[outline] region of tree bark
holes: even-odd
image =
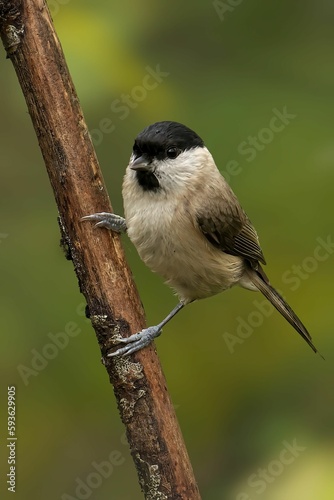
[[[133,459],[137,469],[140,484],[146,499],[201,499],[189,459],[167,389],[165,379],[153,345],[129,357],[112,359],[105,356],[120,335],[127,336],[140,330],[145,326],[144,313],[137,291],[125,259],[119,236],[104,230],[95,230],[91,224],[80,222],[81,216],[100,211],[112,212],[109,199],[79,102],[64,57],[63,53],[44,0],[0,0],[0,33],[4,46],[17,74],[38,139],[58,207],[62,239],[73,262],[80,289],[86,299],[90,317],[101,350],[103,362],[112,383],[122,421],[125,425]]]

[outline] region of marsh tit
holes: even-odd
[[[123,194],[125,219],[117,215],[104,212],[83,217],[84,220],[94,221],[98,227],[104,227],[117,232],[126,232],[146,265],[163,277],[179,298],[179,303],[160,324],[148,328],[119,341],[123,346],[108,356],[128,355],[141,349],[162,333],[162,327],[186,305],[196,300],[211,296],[237,285],[253,291],[260,291],[306,341],[313,350],[317,351],[306,328],[291,308],[270,283],[261,265],[266,263],[254,228],[235,195],[217,168],[212,156],[199,136],[185,125],[171,121],[164,121],[148,126],[137,136],[123,182]]]

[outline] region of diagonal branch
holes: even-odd
[[[44,0],[0,0],[0,33],[4,46],[17,74],[38,139],[58,207],[62,238],[68,248],[78,278],[80,289],[87,301],[90,318],[94,327],[106,369],[113,386],[122,420],[126,427],[128,439],[142,489],[147,499],[200,499],[199,494],[185,446],[166,387],[166,382],[153,345],[130,357],[112,360],[105,355],[120,334],[125,337],[145,327],[143,308],[124,256],[119,237],[106,231],[96,231],[88,224],[80,223],[80,217],[91,212],[112,210],[109,199],[73,84],[66,65],[61,47]]]

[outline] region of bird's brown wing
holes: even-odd
[[[265,259],[261,250],[257,234],[249,219],[235,198],[231,202],[219,200],[210,206],[215,206],[215,210],[209,214],[203,211],[197,213],[196,221],[199,228],[203,234],[211,244],[229,254],[245,258],[250,262],[252,267],[255,267],[258,262],[265,264]]]

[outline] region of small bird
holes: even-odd
[[[146,265],[163,277],[179,298],[179,302],[159,325],[152,326],[119,341],[125,345],[107,356],[129,355],[148,345],[153,339],[161,334],[163,326],[169,321],[186,305],[196,300],[212,296],[237,285],[253,291],[260,291],[295,329],[316,353],[317,351],[306,328],[280,294],[272,287],[261,265],[266,263],[259,241],[257,233],[232,190],[218,170],[213,158],[203,141],[194,131],[179,123],[171,121],[161,121],[148,126],[137,136],[123,182],[123,195],[125,219],[115,214],[103,212],[85,216],[83,220],[95,221],[97,227],[104,227],[117,232],[126,232]]]

